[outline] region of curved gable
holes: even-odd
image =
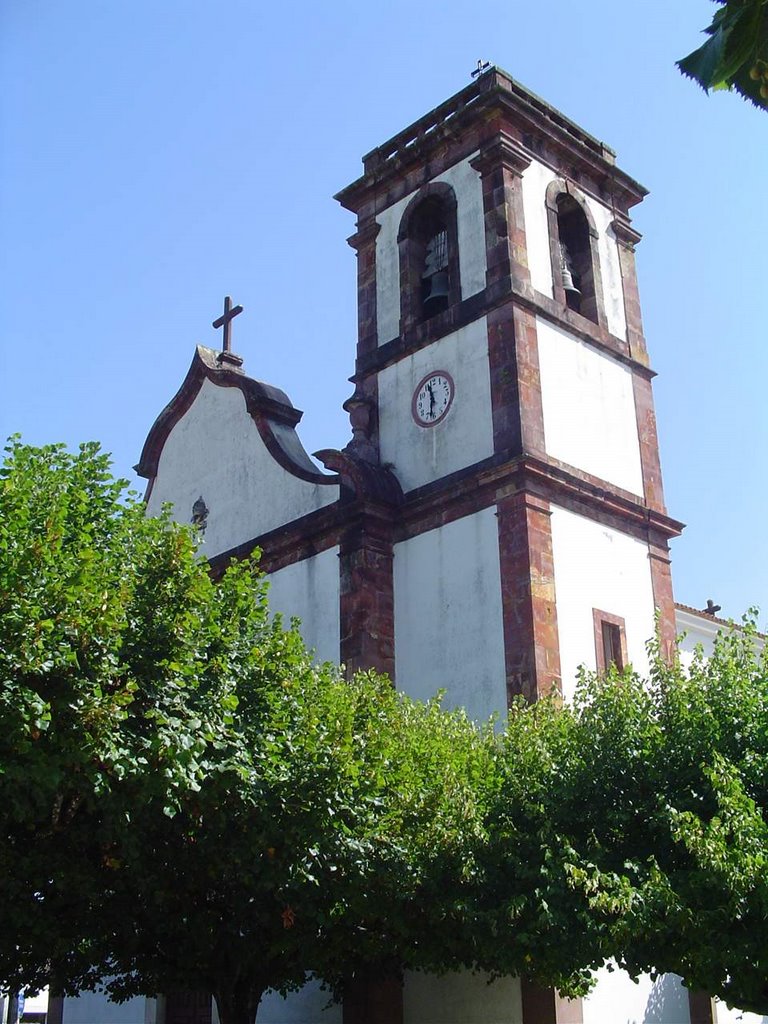
[[[210,558],[338,500],[340,477],[325,475],[312,463],[294,430],[302,415],[282,391],[246,376],[240,369],[219,365],[216,352],[199,346],[180,390],[156,420],[148,436],[136,471],[149,480],[146,496],[148,514],[156,514],[164,503],[171,503],[178,521],[191,522],[195,503],[205,510],[204,551]]]

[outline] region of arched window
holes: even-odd
[[[596,323],[604,323],[604,316],[597,244],[597,233],[584,201],[580,202],[563,182],[553,182],[548,193],[547,202],[549,218],[554,291],[555,300]]]
[[[460,300],[460,295],[455,196],[451,187],[444,183],[430,183],[416,195],[406,209],[402,219],[398,239],[400,252],[401,332],[443,312]]]

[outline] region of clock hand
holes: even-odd
[[[429,384],[427,384],[427,390],[429,394],[430,402],[430,416],[432,416],[434,411],[435,398],[432,386]]]

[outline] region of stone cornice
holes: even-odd
[[[649,507],[640,497],[581,471],[550,459],[543,459],[524,454],[513,458],[495,456],[481,463],[407,493],[402,511],[403,532],[407,535],[420,532],[418,522],[439,511],[445,522],[468,513],[461,507],[469,496],[471,505],[479,509],[494,503],[505,494],[522,491],[570,508],[577,508],[599,521],[611,520],[616,527],[653,542],[678,536],[684,528],[683,523]],[[457,515],[450,514],[452,505],[456,508]]]
[[[657,373],[644,363],[631,357],[626,340],[612,334],[606,329],[556,302],[551,298],[534,289],[528,283],[505,279],[492,288],[488,288],[457,304],[457,308],[433,318],[412,331],[379,345],[376,349],[358,357],[355,375],[350,379],[356,382],[439,340],[471,322],[484,316],[511,299],[527,310],[568,332],[604,354],[608,354],[640,375],[652,380]]]
[[[374,241],[379,233],[381,226],[377,221],[371,221],[363,226],[359,227],[356,233],[347,238],[348,245],[357,251],[365,245]]]
[[[499,68],[492,68],[467,87],[363,157],[364,174],[334,197],[347,209],[357,211],[367,200],[373,191],[403,175],[416,164],[423,162],[463,132],[469,123],[486,121],[494,113],[507,120],[526,143],[521,150],[536,157],[541,139],[561,154],[560,163],[583,169],[601,182],[606,194],[620,206],[631,207],[648,194],[645,188],[616,166],[614,151],[586,132],[555,108],[528,90]]]
[[[621,218],[616,218],[611,222],[611,227],[618,243],[622,245],[633,252],[635,247],[642,239],[642,234],[636,230],[625,220]]]
[[[349,544],[349,538],[359,530],[401,541],[497,504],[502,498],[519,493],[560,506],[627,533],[655,547],[682,533],[685,524],[647,506],[639,496],[556,461],[523,454],[516,457],[494,456],[403,495],[390,470],[380,469],[382,485],[372,489],[369,484],[355,484],[338,462],[343,477],[347,476],[347,491],[339,501],[257,537],[211,559],[214,571],[220,571],[233,559],[249,556],[256,547],[262,550],[264,568],[269,572],[312,556],[333,546]],[[345,454],[323,453],[334,463]]]
[[[498,138],[483,146],[479,155],[470,161],[470,165],[482,175],[487,173],[500,165],[506,167],[520,177],[531,162],[531,156],[512,138],[504,132],[501,132]]]

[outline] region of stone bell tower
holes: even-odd
[[[580,663],[602,670],[611,662],[647,667],[645,648],[658,620],[662,643],[670,646],[676,633],[667,541],[681,530],[665,510],[649,366],[638,300],[634,250],[639,239],[628,214],[647,191],[617,166],[613,151],[494,66],[470,85],[363,158],[363,175],[336,196],[356,217],[359,327],[353,397],[348,404],[356,437],[347,450],[392,471],[404,495],[391,527],[395,683],[420,697],[446,687],[448,702],[465,705],[473,717],[503,712],[518,694],[531,701],[555,689],[571,694]],[[523,983],[516,996],[523,1024],[567,1024],[598,1020],[595,998],[573,1003]],[[401,1020],[447,1020],[453,995],[447,982],[420,994],[406,977]]]
[[[614,152],[495,67],[465,89],[364,157],[364,174],[336,197],[357,216],[357,233],[349,240],[358,252],[359,337],[352,407],[365,410],[364,446],[369,458],[391,465],[411,507],[398,534],[403,539],[492,507],[496,519],[507,695],[536,696],[562,684],[568,690],[578,661],[590,662],[573,636],[580,620],[603,641],[603,622],[625,656],[640,664],[657,608],[665,643],[675,635],[667,542],[680,528],[665,512],[648,361],[638,299],[633,248],[640,237],[630,224],[629,212],[646,190],[616,166]],[[591,576],[596,604],[583,607],[572,583]],[[645,606],[631,600],[627,586],[633,574],[641,578]],[[397,676],[408,670],[398,652]],[[434,269],[434,250],[442,252],[439,270]],[[573,544],[581,554],[564,553]]]

